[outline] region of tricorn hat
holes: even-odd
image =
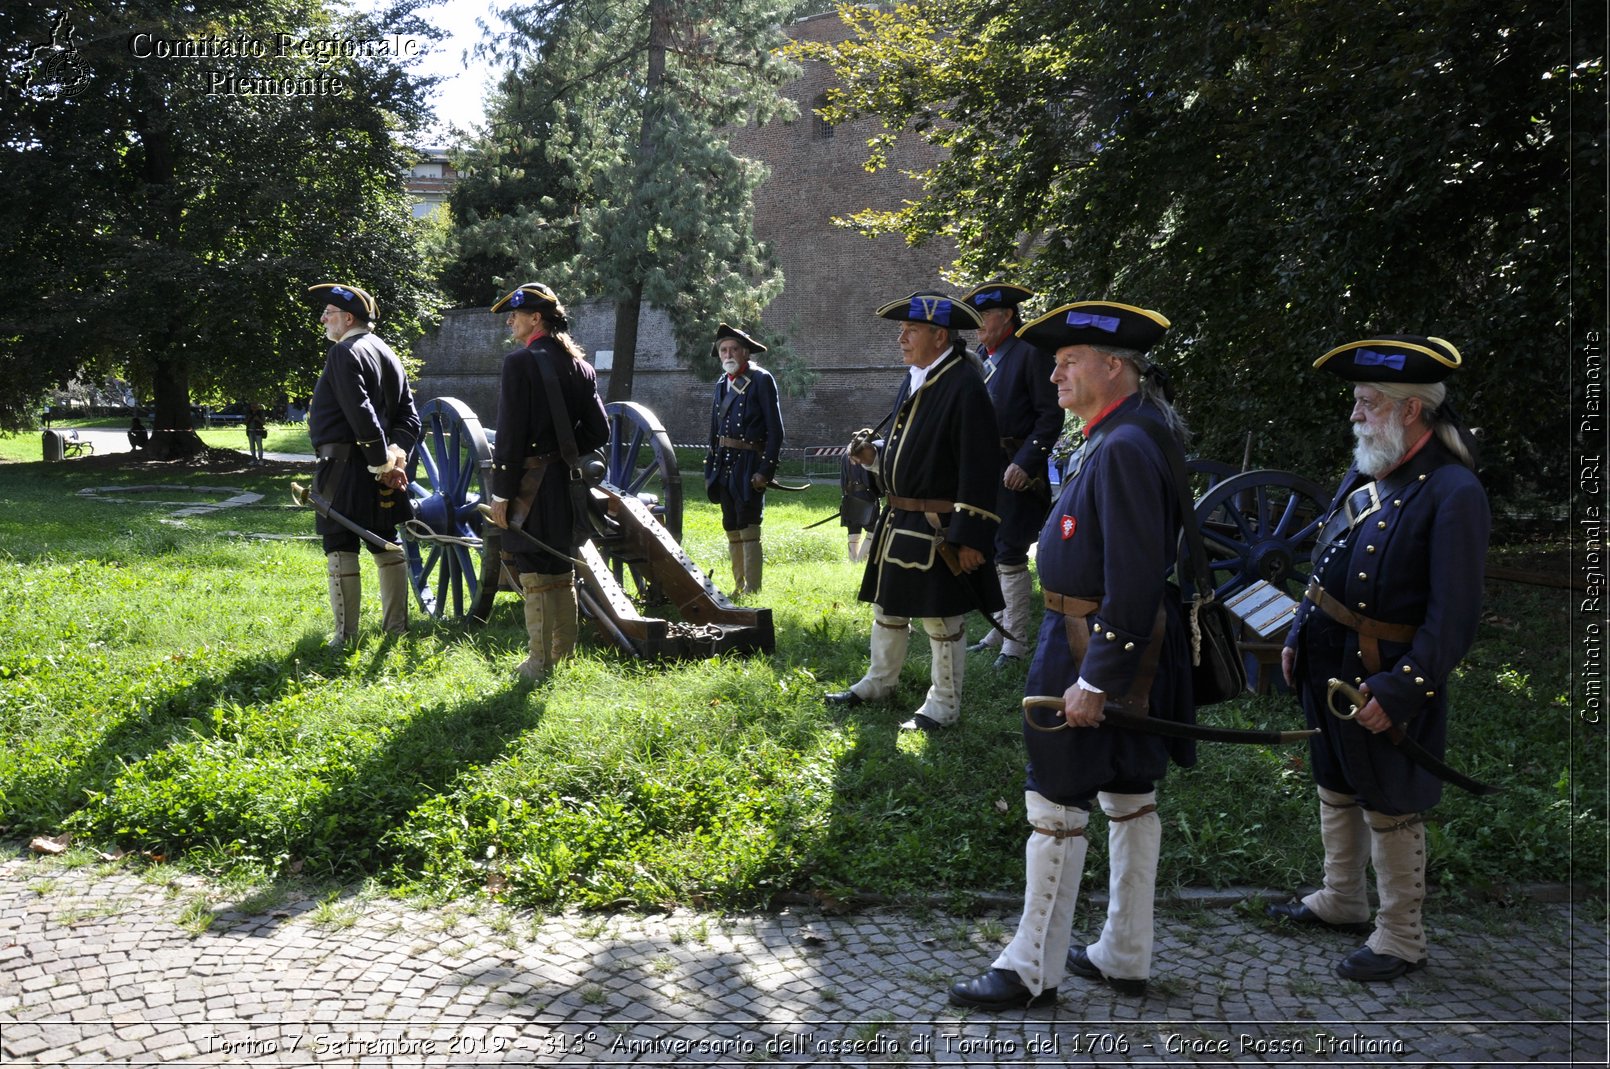
[[[1170,325],[1166,317],[1155,311],[1115,302],[1081,301],[1062,305],[1026,324],[1017,331],[1017,336],[1048,352],[1054,352],[1065,346],[1090,345],[1147,351],[1161,339]]]
[[[961,298],[975,311],[981,312],[997,308],[1015,308],[1029,298],[1035,296],[1034,292],[1024,287],[997,281],[982,283]]]
[[[378,319],[378,305],[371,295],[359,287],[336,283],[326,283],[312,286],[307,291],[315,307],[332,305],[361,319],[372,322]]]
[[[1440,382],[1462,365],[1461,355],[1451,343],[1441,338],[1407,335],[1384,335],[1336,346],[1313,363],[1314,368],[1323,368],[1349,381],[1418,384]]]
[[[976,313],[964,303],[955,301],[945,294],[933,291],[923,291],[881,307],[876,311],[879,317],[890,320],[921,323],[956,330],[975,330],[982,324]]]
[[[718,350],[720,341],[727,338],[734,338],[747,348],[751,355],[767,352],[767,347],[743,331],[721,322],[716,333],[715,346]]]
[[[538,311],[542,309],[555,309],[558,305],[558,299],[549,287],[539,282],[528,282],[520,286],[498,300],[490,309],[493,313],[517,310],[526,311]]]

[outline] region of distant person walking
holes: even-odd
[[[245,420],[245,430],[253,464],[260,464],[264,462],[264,444],[266,436],[266,424],[262,405],[253,404],[249,407]]]

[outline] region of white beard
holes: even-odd
[[[1379,478],[1395,466],[1407,450],[1406,429],[1401,423],[1391,422],[1384,425],[1377,431],[1366,434],[1363,424],[1354,424],[1353,429],[1355,440],[1354,463],[1360,471],[1374,478]]]
[[[327,339],[332,342],[340,341],[340,336],[332,326],[326,326],[324,331]]]
[[[728,359],[722,361],[721,365],[725,373],[729,375],[734,375],[738,371],[740,364],[738,360]]]

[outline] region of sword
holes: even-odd
[[[510,524],[509,526],[498,528],[502,533],[514,535],[531,547],[543,553],[570,561],[574,565],[587,568],[586,562],[548,544],[520,527]],[[479,503],[477,509],[487,522],[493,526],[491,518],[492,512],[491,506],[485,503]]]
[[[1501,793],[1503,788],[1489,785],[1457,771],[1426,749],[1395,723],[1382,733],[1410,760],[1439,779],[1479,796]],[[1339,719],[1353,721],[1369,700],[1360,690],[1336,678],[1328,680],[1326,695],[1326,708]],[[1349,704],[1348,711],[1342,712],[1334,702],[1339,693]]]
[[[787,492],[796,493],[807,491],[811,489],[811,484],[807,483],[803,485],[797,486],[790,485],[778,482],[774,479],[768,481],[766,488]]]
[[[384,552],[403,553],[403,547],[388,541],[376,534],[362,527],[335,510],[325,498],[314,491],[311,486],[304,487],[293,480],[290,485],[292,499],[297,505],[311,506],[320,515],[332,520],[357,535],[371,546]]]
[[[1113,703],[1109,703],[1103,708],[1104,724],[1148,734],[1201,741],[1247,744],[1282,744],[1302,741],[1318,733],[1317,729],[1285,731],[1228,728],[1205,724],[1170,721],[1130,712]],[[1071,726],[1063,720],[1052,725],[1038,723],[1031,715],[1031,709],[1042,708],[1064,709],[1065,702],[1061,696],[1026,696],[1022,702],[1025,723],[1035,730],[1046,732],[1061,730]]]
[[[1021,639],[1010,631],[993,615],[984,609],[978,594],[967,579],[967,574],[961,568],[958,552],[952,544],[941,540],[937,546],[937,552],[960,582],[962,587],[966,590],[973,604],[973,608],[1001,634],[1007,639],[1021,643]]]

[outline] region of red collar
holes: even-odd
[[[1392,472],[1406,464],[1420,452],[1428,443],[1432,435],[1432,430],[1428,428],[1421,436],[1390,469],[1377,478],[1384,478]]]
[[[525,343],[528,347],[541,338],[548,336],[548,331],[543,327],[539,326],[526,338]]]
[[[1096,417],[1086,424],[1082,432],[1087,439],[1097,425],[1134,394],[1129,394],[1115,400],[1105,407]]]

